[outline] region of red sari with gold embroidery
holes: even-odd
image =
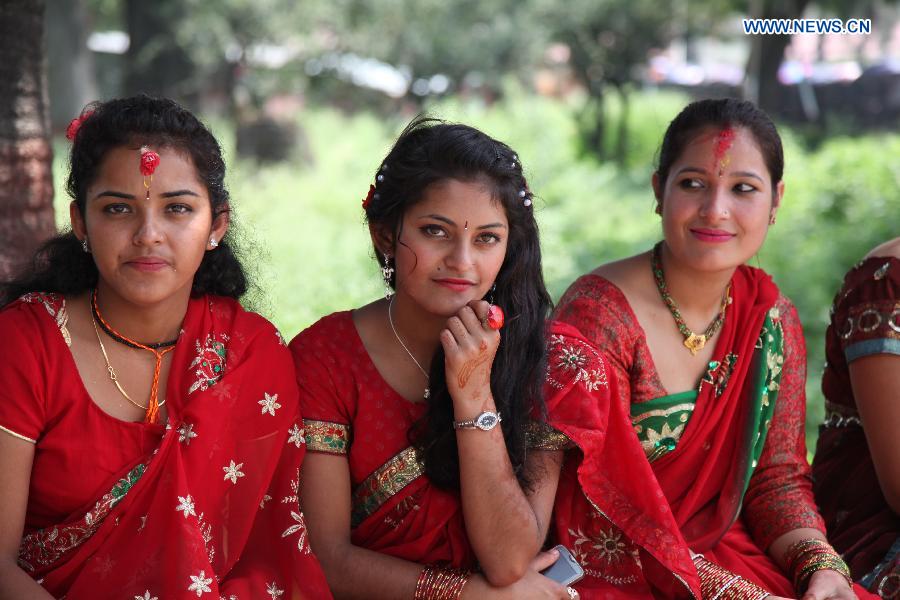
[[[812,498],[804,435],[805,401],[805,348],[796,311],[762,270],[741,266],[732,280],[733,298],[709,368],[696,391],[670,395],[662,388],[641,328],[623,293],[608,280],[590,273],[571,285],[556,310],[556,318],[580,331],[585,339],[573,344],[584,357],[595,347],[609,359],[611,375],[619,391],[617,404],[591,407],[588,398],[575,410],[547,397],[552,425],[575,442],[579,451],[570,453],[562,475],[555,516],[557,539],[576,551],[588,575],[577,586],[583,598],[630,597],[700,597],[698,578],[690,557],[690,549],[778,595],[797,597],[787,577],[765,552],[773,540],[797,527],[825,530]],[[572,352],[557,349],[558,356]]]
[[[843,554],[855,579],[884,598],[896,598],[900,592],[900,517],[888,504],[881,489],[854,399],[849,370],[850,362],[866,356],[881,354],[900,355],[900,259],[887,257],[870,257],[849,271],[834,301],[831,322],[826,333],[826,366],[822,382],[826,403],[826,419],[820,430],[813,467],[814,491],[835,548]]]
[[[169,422],[164,425],[124,422],[107,415],[88,397],[68,347],[67,310],[63,296],[33,293],[0,310],[0,381],[0,435],[12,435],[36,445],[19,565],[55,596],[75,600],[83,598],[249,598],[274,597],[330,598],[321,568],[309,548],[297,496],[299,466],[304,450],[293,371],[288,352],[274,326],[230,299],[205,296],[190,300],[172,360],[165,396]]]

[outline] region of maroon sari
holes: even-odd
[[[826,368],[821,382],[826,401],[826,418],[820,430],[813,469],[815,495],[828,527],[831,541],[849,564],[854,579],[886,598],[900,592],[900,518],[888,505],[881,490],[856,407],[849,375],[849,363],[858,358],[876,354],[900,354],[900,259],[873,256],[860,263],[848,272],[833,305],[831,321],[826,333]]]

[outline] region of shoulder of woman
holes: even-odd
[[[272,343],[287,347],[287,342],[275,325],[261,314],[248,310],[242,306],[238,300],[229,297],[209,295],[205,297],[209,304],[210,311],[218,318],[230,324],[232,335],[239,335],[248,342],[252,340],[257,343],[268,339]]]
[[[878,257],[900,259],[900,236],[891,240],[889,240],[873,248],[865,257],[866,259]]]
[[[4,340],[3,347],[9,347],[11,340],[20,339],[26,339],[30,336],[37,334],[44,325],[55,323],[55,326],[64,326],[67,317],[65,313],[65,302],[63,296],[56,294],[37,292],[26,294],[0,309],[0,339]],[[29,345],[33,345],[36,340],[32,339]]]
[[[601,342],[592,330],[607,327],[638,331],[631,306],[620,286],[605,275],[605,271],[599,269],[580,277],[569,287],[560,299],[553,313],[553,319],[575,325],[589,339],[596,344]]]
[[[602,270],[598,269],[577,278],[566,290],[557,305],[557,311],[569,304],[576,303],[587,303],[596,305],[598,308],[607,307],[613,310],[629,303],[622,291]]]
[[[338,355],[347,351],[349,342],[356,333],[351,311],[339,311],[323,317],[296,335],[290,342],[288,346],[296,361],[315,357],[322,358],[327,355]]]

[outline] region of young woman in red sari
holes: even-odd
[[[547,397],[553,425],[577,444],[563,471],[557,496],[555,531],[558,540],[574,549],[588,576],[576,586],[584,598],[631,597],[758,598],[853,599],[844,563],[825,540],[824,528],[812,497],[804,437],[805,349],[795,308],[763,271],[744,265],[761,247],[784,193],[782,144],[771,120],[751,104],[730,99],[701,101],[690,105],[668,126],[652,182],[665,238],[651,250],[601,267],[575,281],[561,300],[554,317],[580,330],[587,342],[606,354],[621,398],[614,404],[575,411]]]
[[[297,336],[290,345],[296,363],[308,448],[301,479],[301,495],[309,520],[311,537],[336,598],[454,599],[459,598],[571,598],[575,593],[536,572],[552,563],[556,553],[538,554],[546,538],[562,453],[539,436],[526,437],[531,415],[540,415],[545,353],[544,321],[551,302],[543,284],[537,227],[520,161],[509,147],[470,127],[418,118],[408,126],[384,160],[363,206],[386,284],[394,293],[355,310],[330,314]]]
[[[900,454],[896,446],[896,433],[900,426],[900,237],[879,245],[848,272],[834,302],[830,324],[826,334],[826,365],[822,385],[826,401],[826,417],[820,431],[812,470],[815,496],[829,530],[830,538],[848,562],[854,579],[883,598],[900,598]]]
[[[2,287],[0,325],[0,598],[198,598],[329,597],[323,574],[310,550],[297,497],[297,474],[304,450],[296,389],[289,353],[276,329],[262,317],[243,310],[237,300],[248,286],[229,233],[229,199],[224,184],[224,164],[217,141],[194,116],[173,102],[141,96],[98,104],[74,121],[68,132],[73,141],[69,187],[73,231],[50,240],[38,253],[34,269]]]

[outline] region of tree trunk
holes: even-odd
[[[193,80],[195,69],[191,58],[177,40],[176,31],[179,23],[190,17],[182,2],[171,0],[158,0],[154,3],[143,0],[126,0],[124,4],[126,25],[130,39],[129,49],[126,53],[124,87],[127,96],[142,93],[173,98],[189,106],[196,106],[199,82]]]
[[[601,160],[606,159],[605,145],[604,140],[606,133],[605,121],[604,100],[603,96],[588,96],[585,105],[578,115],[578,119],[581,142],[585,151]]]
[[[779,81],[777,74],[784,56],[784,52],[792,39],[787,35],[758,35],[752,42],[752,48],[747,70],[748,78],[755,83],[745,93],[749,100],[756,102],[760,108],[771,113],[776,113],[782,103],[782,85]],[[762,14],[752,14],[757,18],[782,19],[801,18],[810,0],[789,0],[785,1],[765,0],[757,0],[753,3],[757,11],[762,4]]]
[[[55,232],[53,205],[52,150],[50,142],[44,55],[44,0],[3,0],[0,4],[0,128],[0,279],[7,279],[32,256],[37,246]]]
[[[628,124],[630,109],[630,97],[626,88],[627,84],[616,86],[616,90],[620,99],[620,111],[617,130],[616,147],[616,161],[618,165],[623,166],[627,164],[629,140],[629,135]]]
[[[73,117],[78,116],[86,104],[99,99],[93,57],[87,46],[87,38],[90,30],[89,19],[83,0],[46,0],[47,71],[49,95],[53,100],[50,106],[51,125],[54,131],[63,131]]]

